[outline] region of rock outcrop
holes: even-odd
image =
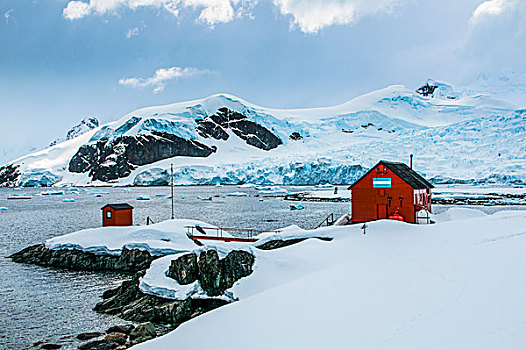
[[[117,256],[111,255],[100,255],[76,249],[62,249],[58,250],[46,248],[44,244],[39,244],[24,249],[10,256],[13,262],[33,264],[37,265],[63,268],[73,270],[98,271],[107,271],[134,272],[148,268],[154,259],[148,252],[136,249],[130,249],[124,248],[121,254]]]
[[[89,176],[94,180],[106,181],[127,177],[136,167],[153,163],[165,159],[177,156],[206,157],[215,152],[217,148],[207,146],[195,140],[186,140],[180,137],[167,133],[152,132],[152,135],[123,136],[112,139],[104,139],[83,145],[71,159],[68,168],[70,172],[79,173],[89,172]]]
[[[217,251],[212,250],[201,251],[199,259],[195,253],[184,254],[172,262],[166,276],[176,279],[181,284],[188,284],[198,280],[210,298],[175,300],[160,297],[143,293],[139,287],[139,281],[145,272],[138,272],[131,280],[125,281],[117,288],[108,290],[102,295],[103,300],[95,306],[94,311],[116,315],[126,320],[138,322],[150,322],[164,324],[169,324],[175,327],[184,322],[203,313],[224,305],[228,302],[216,297],[222,294],[241,278],[251,274],[255,259],[253,255],[247,252],[239,250],[230,252],[224,259],[220,259]]]
[[[435,91],[438,87],[439,86],[431,85],[428,83],[426,83],[426,84],[416,90],[416,92],[426,97],[431,95],[432,96]]]
[[[174,327],[192,318],[211,310],[226,304],[226,301],[219,299],[193,299],[189,298],[181,301],[162,298],[144,293],[139,289],[139,278],[143,276],[144,272],[138,272],[132,280],[125,281],[117,288],[106,291],[103,295],[104,300],[100,302],[95,306],[94,311],[116,315],[126,320],[138,322],[149,322],[165,324],[170,324]]]
[[[232,111],[227,108],[220,108],[216,114],[195,121],[198,123],[197,131],[202,137],[209,138],[213,138],[219,140],[227,140],[229,136],[226,130],[229,129],[240,138],[250,145],[265,150],[270,150],[275,148],[282,144],[282,140],[266,128],[254,122],[248,120],[246,116],[237,112]]]
[[[199,260],[194,252],[180,256],[178,259],[172,261],[166,276],[173,278],[181,285],[189,284],[197,280],[205,292],[210,296],[217,296],[222,294],[228,289],[232,287],[234,283],[243,277],[249,276],[252,272],[252,267],[255,261],[254,256],[246,251],[238,250],[231,251],[224,259],[220,259],[216,250],[207,250],[200,253]]]
[[[17,165],[16,165],[11,164],[0,167],[0,187],[12,187],[17,185],[17,182],[21,174],[19,170],[19,166]]]

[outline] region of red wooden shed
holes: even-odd
[[[351,192],[351,200],[352,222],[356,223],[382,219],[394,219],[412,223],[416,223],[418,211],[424,209],[431,213],[431,190],[434,186],[404,163],[389,162],[382,160],[372,168],[352,185],[348,188]]]
[[[102,226],[129,226],[133,225],[133,207],[126,203],[121,203],[117,204],[108,204],[101,208],[103,217]]]

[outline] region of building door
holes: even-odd
[[[386,204],[377,204],[377,219],[387,219],[388,217],[388,205]]]

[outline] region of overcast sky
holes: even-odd
[[[482,73],[489,74],[506,70],[526,70],[526,1],[521,0],[158,0],[0,0],[0,39],[0,160],[26,152],[31,147],[41,147],[65,132],[84,117],[95,116],[105,123],[137,108],[204,97],[219,92],[231,93],[259,105],[280,108],[326,106],[341,103],[363,93],[394,84],[403,84],[410,88],[416,88],[430,78],[461,84],[469,83]]]

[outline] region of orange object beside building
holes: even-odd
[[[133,207],[126,203],[122,203],[118,204],[108,204],[101,208],[102,212],[103,219],[102,223],[103,227],[108,226],[129,226],[133,225]]]

